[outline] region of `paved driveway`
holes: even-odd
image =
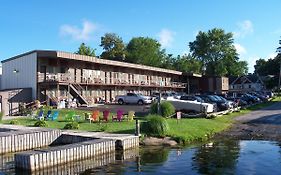
[[[265,108],[260,110],[254,111],[245,115],[235,118],[236,121],[244,123],[251,123],[270,124],[274,124],[281,125],[281,102],[277,102],[271,106],[269,106]]]
[[[254,111],[248,114],[236,118],[234,119],[238,122],[237,123],[233,125],[230,129],[224,132],[219,134],[218,137],[230,137],[242,140],[251,140],[255,139],[262,140],[268,140],[281,141],[281,102],[278,102],[270,106],[260,110]]]

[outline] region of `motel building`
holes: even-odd
[[[59,51],[43,50],[36,50],[27,52],[2,61],[1,96],[5,96],[8,100],[12,98],[19,99],[25,101],[24,99],[46,101],[48,98],[56,101],[69,98],[76,98],[80,104],[89,106],[95,103],[101,98],[108,102],[114,101],[115,96],[119,95],[123,95],[130,92],[140,93],[144,95],[150,95],[156,91],[168,91],[183,92],[186,88],[186,83],[182,83],[182,72],[160,68],[136,64],[109,60],[88,56]],[[18,96],[20,89],[22,94]]]

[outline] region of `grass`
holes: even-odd
[[[173,138],[178,142],[184,144],[196,141],[202,141],[206,140],[211,137],[216,133],[220,132],[228,128],[235,122],[232,118],[251,112],[251,111],[260,109],[270,105],[278,101],[281,101],[281,97],[276,97],[276,98],[268,102],[255,105],[246,109],[240,110],[240,112],[236,112],[225,115],[211,119],[200,118],[192,119],[180,119],[178,122],[177,119],[167,119],[168,124],[170,129],[167,135]],[[133,134],[135,131],[135,122],[131,121],[130,123],[129,121],[115,122],[110,121],[108,122],[95,123],[81,122],[79,124],[79,130],[88,131],[95,131],[97,132],[102,131],[110,133],[124,133]],[[65,125],[70,122],[65,121],[65,115],[71,110],[67,109],[62,109],[64,110],[60,110],[58,121],[46,121],[49,128],[63,129]],[[17,121],[19,125],[29,126],[33,126],[36,120],[29,118],[18,118]],[[89,111],[83,111],[75,110],[76,114],[83,116],[85,112],[91,112]],[[4,120],[0,123],[8,124],[12,121],[10,120]],[[47,113],[47,109],[45,109],[45,114]]]
[[[48,128],[52,128],[63,129],[66,124],[71,122],[65,119],[67,115],[70,111],[75,111],[75,114],[81,116],[81,122],[79,122],[79,130],[88,131],[97,131],[95,132],[103,131],[111,133],[126,133],[133,134],[135,131],[135,125],[134,121],[126,121],[118,122],[114,121],[113,123],[111,120],[111,116],[109,122],[95,122],[89,123],[89,122],[85,120],[85,114],[83,113],[91,113],[91,111],[80,110],[66,109],[60,109],[59,112],[58,120],[56,121],[46,121],[47,125]],[[23,118],[18,118],[16,119],[17,123],[17,125],[29,126],[33,126],[34,124],[37,120],[30,117],[21,117]],[[2,120],[4,121],[0,121],[1,123],[6,124],[10,124],[12,120]],[[43,110],[44,112],[44,117],[49,109],[50,108],[44,108]],[[114,113],[110,113],[110,116],[114,115],[116,114]],[[100,118],[102,118],[102,114],[100,111]],[[53,110],[56,111],[56,109]]]

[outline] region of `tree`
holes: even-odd
[[[165,56],[165,50],[161,50],[161,46],[159,42],[156,40],[151,38],[145,37],[137,37],[131,39],[126,48],[127,52],[127,56],[126,59],[128,62],[152,66],[159,67],[163,64],[163,60]]]
[[[201,69],[202,65],[200,61],[199,61],[193,57],[191,56],[193,55],[187,54],[189,55],[178,56],[176,60],[174,62],[174,67],[176,70],[184,72],[197,73],[201,74]]]
[[[266,60],[262,59],[260,59],[256,61],[256,65],[254,66],[255,70],[255,73],[261,75],[261,76],[266,75],[279,75],[281,59],[281,54],[278,54],[275,58]]]
[[[266,86],[266,88],[271,89],[278,86],[280,70],[281,58],[281,54],[278,54],[275,58],[266,60],[261,58],[258,60],[257,60],[255,65],[254,66],[255,70],[254,73],[264,77],[264,82]]]
[[[239,75],[239,74],[247,72],[247,66],[246,62],[240,62],[235,48],[233,44],[234,44],[233,33],[225,33],[223,29],[214,28],[214,29],[207,31],[209,32],[204,32],[200,31],[196,37],[195,41],[189,43],[190,50],[193,57],[194,57],[201,62],[201,71],[207,75],[218,76]],[[243,70],[238,70],[234,67],[238,66]]]
[[[125,45],[123,42],[122,38],[117,35],[118,34],[112,33],[107,33],[102,37],[101,38],[101,42],[100,46],[103,47],[104,52],[101,54],[101,58],[113,60],[123,61],[125,58],[126,54]]]
[[[77,54],[91,56],[95,57],[95,49],[93,49],[89,46],[88,46],[84,43],[82,43],[78,49],[78,50],[79,51],[75,52]]]

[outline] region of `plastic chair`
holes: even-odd
[[[135,112],[136,111],[129,111],[128,113],[127,120],[129,121],[133,121],[134,120]]]
[[[117,109],[116,117],[113,117],[112,120],[115,120],[120,122],[120,120],[121,122],[123,117],[124,111],[119,109],[118,111]]]
[[[75,112],[73,111],[69,111],[66,115],[65,120],[68,121],[74,121]]]
[[[50,110],[48,110],[45,118],[46,120],[50,118],[51,118],[52,111]]]
[[[110,111],[108,110],[104,110],[103,112],[103,116],[102,120],[106,121],[107,123],[109,119],[109,117]]]
[[[89,119],[91,124],[91,121],[99,121],[99,111],[98,110],[94,110],[92,113],[91,117]]]
[[[40,110],[38,116],[35,118],[38,120],[44,120],[44,111],[42,110]]]
[[[51,115],[49,116],[51,117],[47,118],[53,121],[58,119],[59,112],[57,111],[53,111],[55,112]]]

